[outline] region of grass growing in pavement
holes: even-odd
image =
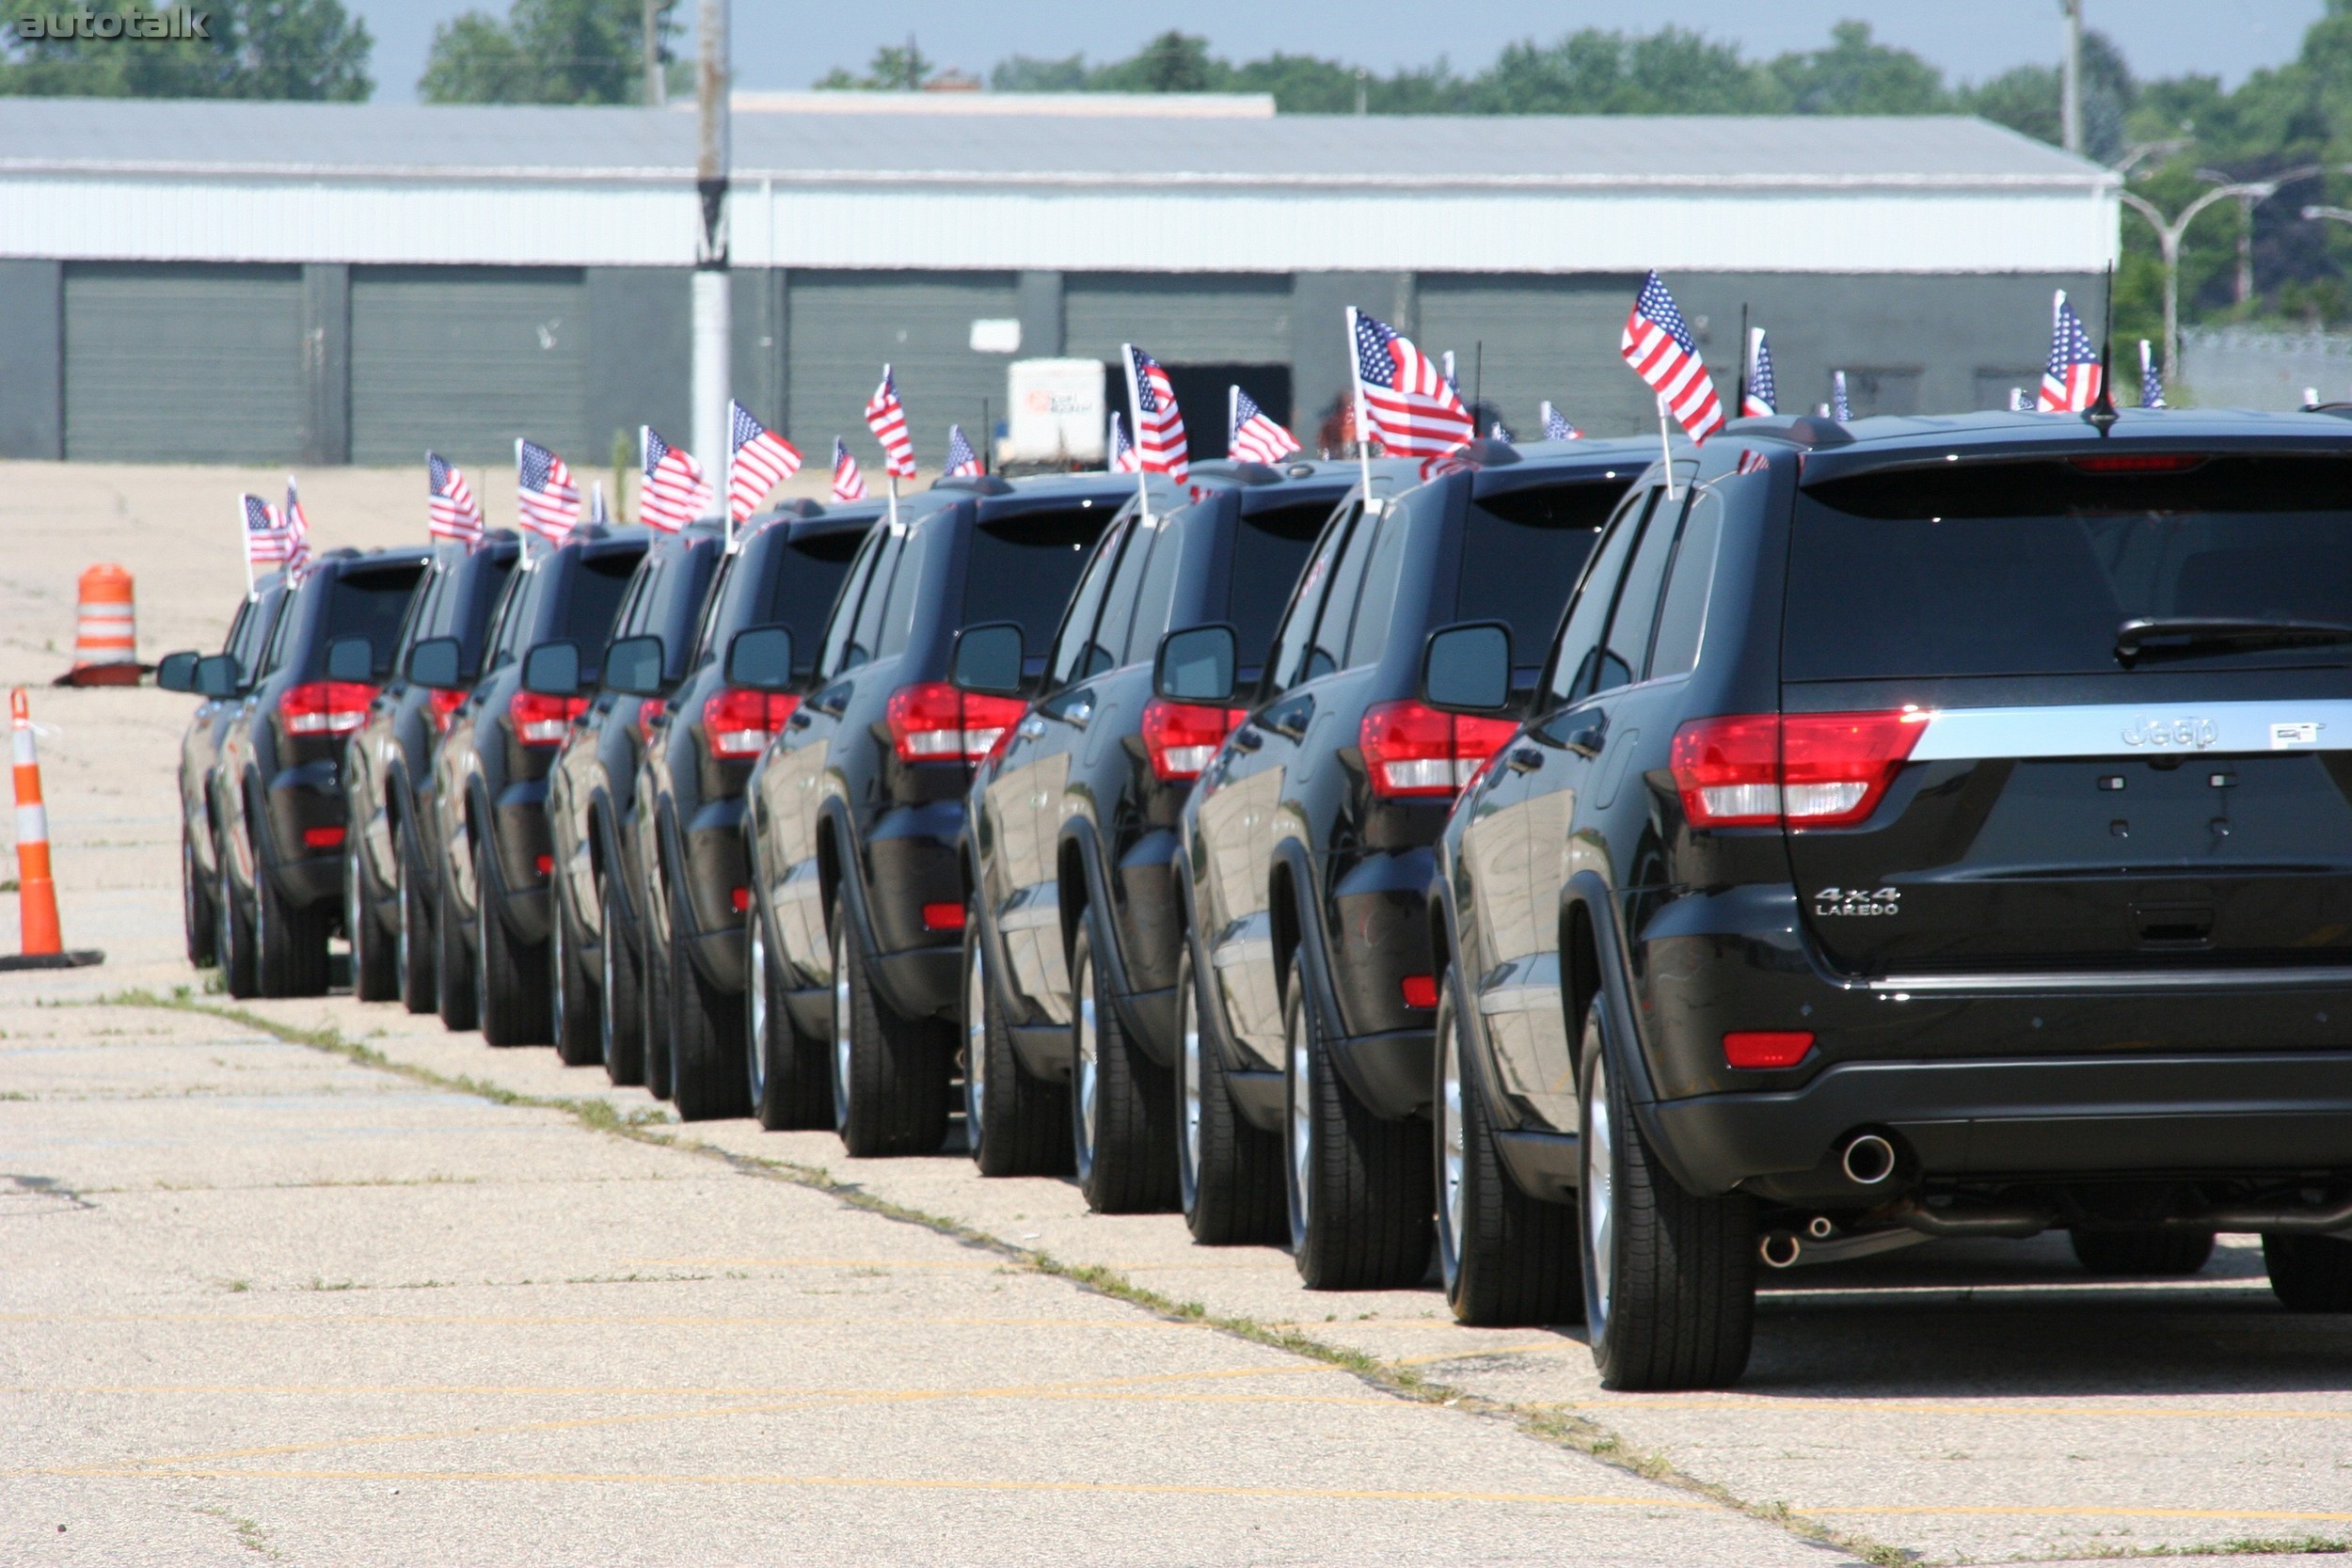
[[[1680,1470],[1662,1455],[1633,1449],[1607,1428],[1586,1417],[1470,1394],[1361,1351],[1318,1339],[1299,1329],[1207,1310],[1200,1303],[1176,1300],[1101,1265],[1068,1263],[1038,1249],[1019,1245],[961,1220],[882,1198],[818,1166],[727,1150],[678,1132],[660,1110],[624,1111],[603,1098],[529,1095],[463,1074],[447,1074],[396,1059],[331,1027],[290,1025],[240,1007],[208,1005],[181,986],[168,995],[135,988],[87,1004],[165,1009],[213,1017],[437,1088],[471,1096],[501,1105],[562,1112],[588,1130],[714,1158],[742,1173],[784,1180],[823,1193],[850,1207],[942,1234],[1023,1268],[1063,1280],[1169,1319],[1203,1324],[1235,1338],[1350,1372],[1369,1386],[1398,1398],[1509,1422],[1536,1439],[1582,1453],[1620,1470],[1704,1498],[1811,1542],[1842,1550],[1879,1568],[1912,1568],[1919,1554],[1821,1525],[1778,1503],[1756,1503]]]

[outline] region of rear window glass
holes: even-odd
[[[2179,473],[2085,473],[2067,462],[1972,465],[1941,471],[1867,474],[1820,484],[1798,499],[1786,613],[1784,677],[1791,680],[2118,672],[2117,629],[2127,618],[2352,621],[2352,461],[2231,456]],[[2352,644],[2293,648],[2211,646],[2162,660],[2161,668],[2233,668],[2281,663],[2340,665],[2352,659]]]
[[[1261,661],[1319,532],[1331,515],[1330,503],[1315,503],[1266,510],[1242,518],[1234,533],[1232,576],[1227,619],[1235,626],[1243,662],[1253,665]]]
[[[782,624],[794,631],[796,666],[805,670],[816,664],[825,622],[865,535],[857,529],[811,535],[793,543],[773,542],[758,558],[761,569],[755,574],[743,571],[744,556],[725,577],[721,597],[707,619],[703,651],[706,657],[716,653],[715,641],[749,627]]]
[[[575,641],[586,657],[601,651],[609,638],[620,606],[641,558],[637,553],[612,553],[584,557],[572,576],[564,606],[562,628],[551,635]]]
[[[1628,486],[1615,482],[1532,486],[1471,500],[1467,506],[1454,617],[1456,621],[1501,621],[1510,628],[1515,661],[1525,668],[1540,664],[1583,563]]]
[[[376,670],[389,671],[402,623],[425,571],[422,562],[400,567],[342,572],[330,582],[325,612],[324,639],[317,658],[324,664],[326,645],[342,639],[364,636],[370,642]]]
[[[1091,508],[1041,512],[981,522],[971,532],[960,625],[1009,620],[1021,626],[1027,648],[1043,651],[1052,638],[1092,545],[1116,515],[1116,505],[1099,504]]]

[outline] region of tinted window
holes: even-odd
[[[478,667],[492,611],[515,572],[516,558],[510,555],[503,558],[484,558],[473,562],[461,580],[462,592],[450,594],[453,605],[449,625],[442,634],[458,636],[461,645],[461,669],[469,673]]]
[[[370,642],[374,669],[389,672],[399,631],[425,570],[421,564],[339,572],[328,585],[323,636],[316,657],[323,669],[326,645],[337,640],[363,636]]]
[[[1293,598],[1268,664],[1273,689],[1279,690],[1297,682],[1306,661],[1307,646],[1334,562],[1346,538],[1348,524],[1357,511],[1351,506],[1344,516],[1331,523],[1320,548],[1297,578]]]
[[[610,638],[616,615],[640,558],[634,554],[609,553],[584,557],[571,578],[561,626],[549,634],[551,638],[569,639],[578,643],[584,661],[593,662]]]
[[[1611,482],[1532,486],[1471,500],[1466,510],[1461,561],[1454,619],[1460,621],[1501,621],[1510,628],[1515,659],[1532,673],[1559,622],[1561,611],[1604,522],[1624,493],[1623,485]]]
[[[1159,640],[1167,632],[1179,569],[1192,528],[1174,523],[1163,525],[1151,554],[1133,611],[1131,632],[1124,654],[1124,662],[1138,662],[1154,657]],[[1254,650],[1246,641],[1241,647],[1246,661]]]
[[[829,615],[819,670],[826,676],[835,675],[850,665],[851,631],[873,574],[873,568],[887,542],[886,531],[875,529],[866,535],[861,553]]]
[[[1549,694],[1556,700],[1580,700],[1591,691],[1601,639],[1628,555],[1638,533],[1642,517],[1658,498],[1659,491],[1643,492],[1631,499],[1606,534],[1567,614],[1554,657]]]
[[[1681,674],[1695,667],[1699,654],[1724,510],[1721,498],[1709,490],[1694,498],[1674,554],[1664,596],[1660,610],[1648,674],[1653,679]]]
[[[1137,591],[1152,557],[1160,553],[1175,556],[1181,546],[1172,522],[1163,516],[1152,529],[1131,528],[1103,608],[1100,623],[1091,641],[1093,650],[1087,661],[1087,674],[1121,664],[1129,628],[1136,605]]]
[[[261,652],[267,642],[284,601],[283,594],[272,592],[248,600],[233,626],[228,651],[235,657],[241,681],[251,681],[258,667]]]
[[[1302,679],[1312,680],[1343,666],[1344,646],[1367,558],[1374,540],[1377,519],[1359,516],[1335,569],[1318,620]]]
[[[699,537],[675,549],[658,578],[648,586],[645,631],[663,638],[666,678],[675,681],[685,673],[705,603],[723,552],[721,541]]]
[[[532,570],[513,572],[493,612],[494,636],[493,652],[485,669],[498,670],[517,656],[517,645],[526,635],[548,577],[543,571]]]
[[[917,529],[910,534],[898,554],[882,616],[876,657],[893,657],[903,653],[908,643],[928,558],[943,535],[941,529]]]
[[[1057,688],[1087,673],[1085,654],[1090,643],[1099,610],[1112,575],[1119,546],[1133,531],[1128,529],[1096,554],[1073,593],[1051,653],[1049,685]]]
[[[1410,531],[1405,507],[1392,507],[1380,528],[1366,571],[1349,642],[1346,663],[1350,668],[1377,660],[1385,647],[1391,628],[1399,586],[1398,578]]]
[[[1652,512],[1625,576],[1591,691],[1604,691],[1642,678],[1656,613],[1683,505],[1681,500],[1659,504]]]
[[[453,594],[453,572],[438,566],[428,567],[419,590],[412,594],[398,639],[398,645],[404,649],[423,638],[439,634],[448,620]]]
[[[906,535],[902,532],[887,536],[861,600],[850,643],[845,651],[842,669],[854,668],[875,657],[883,613],[899,559],[904,551]]]
[[[1244,516],[1234,530],[1229,607],[1225,618],[1236,627],[1241,658],[1246,664],[1255,662],[1261,651],[1270,645],[1280,612],[1306,566],[1315,538],[1330,516],[1331,507],[1327,502],[1270,509]]]
[[[2185,473],[2086,473],[2064,462],[1968,465],[1944,471],[1875,474],[1823,484],[1798,499],[1787,606],[1785,672],[1788,679],[2117,672],[2117,629],[2123,619],[2189,617],[2352,623],[2351,462],[2341,460],[2217,457]],[[2334,644],[2289,649],[2208,645],[2141,666],[2160,669],[2345,664],[2352,646]]]
[[[826,617],[863,539],[863,531],[854,529],[811,534],[789,544],[782,532],[738,555],[713,597],[699,644],[698,659],[714,657],[718,640],[753,626],[785,625],[794,630],[796,667],[805,670],[815,666]]]
[[[971,531],[960,625],[1009,620],[1022,627],[1027,646],[1042,648],[1057,625],[1089,549],[1112,518],[1115,507],[1102,503],[1091,508],[1037,513],[982,522]]]

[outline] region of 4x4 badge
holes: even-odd
[[[2168,719],[2143,717],[2123,727],[2121,737],[2128,746],[2174,747],[2192,750],[2211,748],[2218,739],[2218,726],[2211,720],[2190,717]]]
[[[1817,916],[1889,916],[1899,913],[1900,890],[1890,886],[1874,889],[1844,889],[1832,885],[1820,890],[1814,896],[1813,913]]]

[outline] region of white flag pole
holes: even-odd
[[[1673,456],[1668,424],[1669,415],[1668,401],[1664,394],[1661,393],[1656,396],[1660,423],[1661,449],[1665,465],[1666,499],[1670,501],[1677,499],[1672,469]]]
[[[1121,343],[1122,366],[1125,375],[1134,446],[1137,462],[1138,513],[1139,526],[1149,526],[1151,518],[1149,506],[1148,479],[1141,454],[1141,420],[1135,348],[1131,343]]]
[[[250,549],[249,535],[246,521],[245,497],[241,492],[236,500],[237,525],[240,553],[243,558],[248,581],[248,601],[257,595],[258,588]]]
[[[1237,384],[1229,384],[1229,422],[1228,459],[1232,459],[1233,440],[1238,432],[1238,405],[1240,391]]]
[[[1345,319],[1346,344],[1354,391],[1355,422],[1364,509],[1369,513],[1373,507],[1369,461],[1369,428],[1368,408],[1361,379],[1361,359],[1358,345],[1359,310],[1352,306],[1347,308]]]

